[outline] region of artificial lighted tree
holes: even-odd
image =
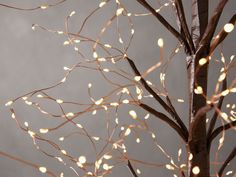
[[[29,134],[33,141],[35,146],[46,155],[64,164],[65,159],[76,165],[84,176],[104,176],[111,173],[117,162],[108,163],[112,159],[125,163],[134,177],[142,176],[141,171],[133,166],[137,163],[146,164],[140,160],[135,160],[128,157],[129,151],[126,147],[126,142],[131,133],[138,131],[150,134],[155,142],[155,134],[148,127],[147,119],[152,115],[168,125],[175,131],[185,144],[186,158],[185,165],[179,166],[170,157],[170,162],[165,164],[166,170],[171,170],[175,176],[210,177],[210,152],[213,140],[221,134],[218,150],[223,144],[226,130],[233,129],[236,124],[236,119],[233,105],[232,110],[228,113],[221,110],[225,96],[232,96],[236,91],[235,78],[231,79],[231,84],[227,83],[229,72],[235,66],[232,55],[228,63],[222,53],[220,61],[223,65],[216,84],[214,95],[207,94],[208,80],[208,69],[214,59],[213,55],[219,46],[234,28],[236,14],[217,32],[220,17],[228,0],[220,0],[213,11],[209,16],[209,0],[192,0],[192,18],[191,29],[186,19],[182,0],[168,1],[156,9],[147,0],[133,0],[132,3],[141,5],[148,12],[140,14],[130,13],[121,0],[108,0],[99,2],[97,8],[86,17],[77,33],[69,32],[69,21],[76,12],[71,12],[66,19],[66,29],[61,31],[48,29],[37,24],[32,25],[33,30],[41,29],[67,37],[63,45],[72,47],[78,54],[82,61],[75,64],[71,67],[63,67],[67,74],[59,82],[52,86],[32,91],[6,103],[10,108],[13,117],[21,129]],[[153,20],[158,22],[165,27],[168,32],[176,38],[179,44],[174,50],[172,58],[183,49],[186,57],[186,73],[188,80],[189,113],[187,126],[176,109],[165,85],[166,69],[168,63],[163,56],[163,50],[164,42],[162,38],[158,39],[157,43],[160,50],[160,58],[155,65],[151,66],[144,72],[140,71],[136,65],[135,61],[129,53],[129,48],[132,44],[136,29],[132,20],[133,16],[145,16],[148,15],[154,16]],[[92,96],[93,85],[88,83],[88,94],[91,102],[86,104],[77,102],[69,101],[51,96],[49,92],[63,84],[67,84],[67,79],[75,70],[86,68],[101,74],[105,81],[111,85],[111,91],[96,99]],[[60,129],[67,124],[71,124],[79,130],[79,134],[88,138],[96,153],[95,161],[89,161],[85,156],[75,157],[60,147],[54,140],[43,136]],[[21,123],[13,104],[20,100],[39,111],[46,116],[57,118],[62,118],[60,123],[54,127],[42,127],[37,131],[30,127],[28,122]],[[80,124],[78,118],[88,113],[94,115],[105,110],[108,138],[90,135],[89,131]],[[115,3],[116,11],[103,26],[95,38],[83,35],[82,32],[90,18],[94,16],[110,3]],[[120,107],[128,105],[148,112],[144,118],[140,118],[135,110],[129,109],[129,115],[135,121],[128,124],[120,124],[118,111]],[[176,14],[177,28],[168,22],[161,14],[162,9],[171,6]],[[118,41],[122,46],[121,48],[103,41],[104,36],[110,28],[118,35]],[[60,107],[60,113],[51,113],[39,105],[41,99],[52,101]],[[215,175],[222,176],[226,167],[236,154],[236,148],[232,147],[232,152],[227,156]],[[123,37],[119,27],[111,28],[121,17],[127,19],[127,30],[130,34]],[[161,69],[160,78],[161,91],[150,81],[146,79],[149,74]],[[52,176],[57,176],[46,168],[35,165],[1,152],[1,154],[37,168],[43,173],[47,173]],[[30,10],[45,9],[62,3],[66,0],[51,5],[47,4],[29,9],[20,8],[2,4],[0,5],[18,10]],[[60,155],[49,154],[37,144],[42,141],[46,142],[56,150]],[[78,46],[82,44],[92,45],[91,56],[86,56]],[[148,97],[154,100],[162,107],[163,111],[155,109],[144,100]],[[64,109],[68,105],[75,105],[79,107],[78,111],[68,112]],[[126,72],[119,63],[124,63],[130,67],[134,74]],[[105,143],[97,153],[97,144],[101,141]],[[112,77],[123,79],[126,84],[114,81]],[[211,118],[207,119],[208,112],[214,112]],[[62,142],[67,137],[63,136],[58,139]],[[216,121],[222,122],[220,126],[216,127]],[[135,141],[140,144],[140,137]],[[179,103],[185,101],[178,98]],[[179,149],[179,157],[183,150]],[[73,169],[78,176],[76,169]],[[63,172],[59,175],[63,177]]]

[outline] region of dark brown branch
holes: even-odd
[[[184,133],[182,129],[172,120],[164,114],[160,112],[159,112],[147,105],[142,103],[140,103],[139,106],[143,108],[145,110],[157,117],[159,119],[165,122],[173,128],[180,136],[186,143],[188,139],[188,138]]]
[[[175,0],[175,6],[177,11],[177,15],[179,19],[180,27],[180,31],[182,31],[189,45],[191,52],[191,54],[194,54],[195,52],[195,48],[189,31],[187,24],[184,10],[182,2],[182,0]]]
[[[211,135],[208,139],[208,145],[210,148],[211,143],[214,139],[216,137],[222,132],[227,130],[235,126],[236,126],[236,121],[233,121],[229,123],[221,126],[217,128],[213,131]]]
[[[128,159],[128,165],[127,165],[130,171],[133,176],[134,177],[138,177],[138,176],[135,171],[132,165]]]
[[[209,45],[210,45],[210,43],[212,39],[214,34],[219,21],[221,15],[224,8],[228,1],[229,0],[220,0],[219,4],[218,4],[213,13],[212,17],[211,17],[206,29],[206,31],[204,33],[202,40],[200,42],[199,51],[204,50],[205,47]]]
[[[210,50],[210,54],[214,51],[217,46],[226,38],[229,33],[227,33],[223,28],[216,37],[211,44]],[[234,14],[230,20],[229,23],[234,24],[235,24],[236,18],[236,14]]]
[[[196,48],[197,48],[202,37],[206,29],[208,22],[209,3],[209,0],[192,0],[192,28],[191,26],[192,39],[194,43]]]
[[[188,131],[186,127],[178,115],[177,112],[172,110],[172,108],[167,105],[156,93],[147,83],[145,80],[146,79],[141,78],[140,83],[141,81],[141,83],[144,87],[161,105],[167,112],[171,114],[171,115],[177,122],[183,130],[185,137],[188,137]],[[131,59],[127,57],[128,62],[130,65],[132,69],[135,74],[135,75],[140,76],[141,76],[141,74],[134,63]]]
[[[234,148],[224,162],[220,169],[218,173],[218,176],[220,177],[224,174],[223,173],[224,170],[231,160],[233,160],[236,155],[236,147],[234,147]]]
[[[154,8],[149,5],[146,1],[147,0],[135,0],[138,2],[149,11],[155,16],[164,27],[166,27],[166,29],[174,35],[180,42],[184,44],[189,54],[190,52],[191,54],[190,48],[185,38],[174,28],[166,21],[166,19],[157,12],[156,12]]]
[[[194,120],[191,125],[192,132],[195,132],[195,128],[198,127],[198,124],[201,123],[202,118],[205,118],[206,113],[210,111],[213,107],[213,105],[207,105],[199,109],[194,117]]]
[[[209,127],[207,134],[208,139],[209,138],[215,126],[218,115],[218,113],[216,110],[212,118],[211,119]],[[222,106],[224,98],[226,97],[222,96],[221,96],[217,106],[217,110],[218,109],[220,110]],[[225,78],[223,82],[222,88],[221,91],[223,91],[227,89],[227,79]]]
[[[188,137],[188,129],[187,128],[179,116],[171,102],[171,99],[170,101],[168,94],[166,97],[167,102],[169,106],[172,110],[172,112],[175,114],[171,116],[174,116],[175,119],[181,128],[185,133]],[[178,118],[175,118],[176,117]]]

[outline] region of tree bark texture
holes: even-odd
[[[206,106],[206,98],[202,95],[207,95],[207,90],[208,68],[208,64],[206,64],[201,67],[198,65],[200,58],[207,57],[209,49],[207,47],[199,53],[196,52],[195,55],[189,56],[187,58],[187,69],[189,84],[189,133],[188,146],[187,144],[190,159],[188,163],[189,167],[188,172],[188,176],[192,177],[197,176],[193,172],[193,168],[199,168],[200,170],[199,174],[197,174],[198,177],[210,177],[210,163],[209,154],[207,148],[206,118],[206,114],[203,114],[200,118],[196,119],[196,115],[198,111],[202,108]],[[208,0],[192,0],[192,24],[191,33],[193,42],[196,49],[199,47],[199,43],[207,27],[208,21]],[[195,94],[194,89],[198,86],[202,87],[203,94]]]

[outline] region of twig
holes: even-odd
[[[217,128],[213,131],[211,135],[208,139],[208,145],[210,148],[211,143],[215,137],[217,137],[221,132],[229,129],[235,126],[236,126],[236,121],[233,121],[229,123],[221,126]]]
[[[234,147],[234,148],[227,158],[226,159],[220,169],[218,173],[218,176],[221,177],[223,173],[224,170],[229,163],[236,155],[236,147]]]
[[[8,158],[12,160],[15,160],[16,161],[32,167],[38,170],[39,168],[39,166],[35,164],[19,158],[11,155],[4,152],[0,151],[0,156],[3,156]],[[53,177],[57,177],[55,174],[48,170],[47,169],[46,173],[51,176]]]
[[[132,165],[128,159],[128,165],[127,165],[130,171],[133,176],[134,177],[138,177],[138,176],[135,171]]]
[[[166,21],[164,17],[159,14],[159,13],[155,11],[155,9],[150,6],[145,0],[135,0],[138,2],[144,7],[152,13],[159,21],[165,28],[166,26],[166,29],[172,33],[180,42],[184,44],[189,54],[190,52],[191,54],[190,48],[185,38],[174,28]]]
[[[144,87],[161,105],[167,112],[171,114],[171,115],[177,122],[181,127],[184,135],[184,137],[188,137],[188,131],[186,127],[178,115],[177,112],[173,111],[170,106],[167,105],[156,93],[147,83],[145,80],[146,79],[141,78],[140,83],[141,81],[141,83]],[[127,57],[128,58],[126,58],[132,69],[135,74],[135,75],[140,76],[141,76],[141,74],[137,68],[135,64],[131,59]]]
[[[179,134],[182,139],[186,142],[188,141],[188,137],[184,134],[183,130],[172,120],[164,114],[160,112],[159,112],[147,105],[142,103],[140,103],[139,106],[141,107],[161,120],[165,122],[169,125]]]

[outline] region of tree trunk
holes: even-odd
[[[205,97],[201,94],[197,94],[193,91],[197,86],[201,86],[204,94],[206,95],[207,89],[208,63],[200,68],[197,68],[199,59],[200,59],[206,54],[204,53],[200,55],[195,55],[187,57],[189,63],[187,67],[188,72],[189,88],[189,130],[188,149],[189,157],[188,168],[189,166],[188,172],[188,176],[191,177],[195,176],[202,177],[210,177],[209,169],[210,171],[209,164],[209,154],[207,148],[206,122],[206,117],[205,113],[199,120],[195,120],[195,116],[198,110],[205,106],[206,106],[206,101]],[[197,169],[199,168],[200,170],[199,174],[195,175],[193,172],[193,169]],[[207,54],[207,49],[206,52]]]
[[[209,153],[207,147],[206,119],[206,114],[200,117],[200,119],[196,119],[196,113],[202,108],[206,106],[206,98],[202,95],[207,95],[207,90],[208,68],[208,63],[199,68],[198,64],[200,59],[208,55],[208,45],[200,54],[199,52],[194,55],[187,57],[187,69],[189,85],[189,128],[188,151],[189,155],[188,164],[188,177],[210,177],[210,162]],[[192,24],[191,33],[193,42],[197,52],[199,46],[199,42],[201,39],[206,29],[208,22],[208,0],[192,0]],[[203,94],[195,94],[194,89],[198,86],[202,87]]]

